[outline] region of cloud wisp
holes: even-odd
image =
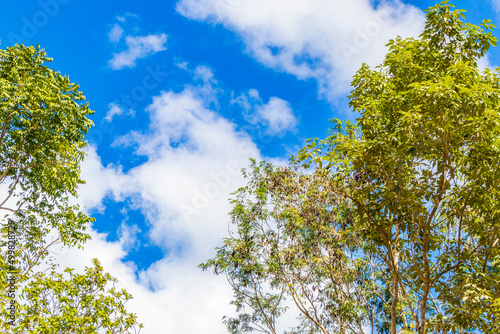
[[[113,57],[109,60],[108,65],[114,70],[119,70],[127,67],[132,68],[136,66],[137,60],[146,58],[156,53],[167,50],[165,43],[166,44],[168,36],[164,33],[155,33],[157,34],[137,35],[133,35],[129,34],[125,36],[125,43],[126,49],[116,53],[113,53]],[[111,42],[116,43],[120,42],[125,34],[125,31],[122,26],[126,21],[127,17],[132,17],[137,19],[137,16],[129,13],[125,16],[121,16],[117,17],[118,22],[113,25],[108,33],[108,37]]]
[[[136,61],[139,59],[145,58],[158,52],[166,50],[165,44],[167,40],[167,36],[164,32],[160,34],[154,34],[143,36],[126,36],[125,41],[127,49],[118,53],[114,53],[112,58],[109,62],[110,67],[114,70],[119,70],[125,68],[125,67],[132,68],[136,66]]]
[[[265,66],[295,75],[300,79],[314,78],[318,81],[319,94],[333,101],[347,92],[350,79],[363,62],[373,65],[379,64],[387,50],[385,46],[389,39],[394,38],[398,35],[405,37],[416,36],[422,31],[425,19],[421,10],[397,0],[380,2],[375,9],[370,0],[345,1],[341,0],[297,0],[287,1],[251,0],[224,1],[218,0],[180,0],[177,5],[178,12],[191,19],[220,24],[237,34],[245,43],[245,51]],[[228,3],[232,6],[221,6],[221,3]]]
[[[108,106],[109,109],[108,110],[104,119],[105,120],[109,122],[111,122],[114,117],[123,115],[125,111],[119,104],[114,103],[110,103]]]

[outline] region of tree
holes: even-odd
[[[500,332],[500,101],[499,70],[479,70],[478,61],[496,41],[490,32],[494,27],[488,19],[478,26],[462,22],[463,12],[445,1],[428,9],[425,30],[418,38],[389,40],[389,50],[382,64],[373,70],[364,64],[353,78],[349,105],[360,115],[355,124],[336,120],[329,136],[325,140],[312,139],[290,163],[295,172],[286,174],[282,168],[254,164],[249,185],[235,193],[231,215],[236,231],[202,268],[213,267],[216,274],[225,273],[233,287],[239,317],[226,322],[233,333],[260,329],[264,332],[275,333],[274,318],[283,313],[283,299],[292,299],[302,316],[293,333],[362,333],[368,326],[378,333],[485,333]],[[301,165],[307,169],[314,165],[314,171],[307,173],[297,168]],[[277,186],[271,181],[284,175]],[[336,253],[327,247],[335,244]],[[300,278],[307,268],[306,280]],[[293,244],[289,253],[284,249]],[[282,253],[272,253],[273,247]]]
[[[285,299],[290,299],[302,315],[299,324],[288,333],[333,333],[344,332],[363,333],[363,328],[372,322],[378,310],[372,301],[378,291],[377,280],[380,275],[375,258],[371,257],[360,258],[355,255],[361,247],[359,238],[351,238],[347,245],[343,233],[349,223],[351,209],[328,174],[319,169],[314,174],[303,174],[297,165],[286,167],[276,167],[264,162],[258,164],[253,160],[251,172],[243,174],[250,179],[249,184],[235,192],[231,217],[236,229],[218,250],[216,257],[201,265],[203,269],[213,266],[216,274],[225,273],[235,292],[235,304],[240,317],[225,320],[230,333],[242,333],[257,330],[268,333],[277,333],[277,320],[286,310]]]
[[[78,85],[70,82],[69,78],[47,67],[44,63],[51,61],[42,48],[17,45],[0,51],[0,183],[3,187],[0,208],[5,214],[2,222],[2,236],[0,254],[0,316],[3,320],[0,326],[4,332],[25,333],[95,333],[98,328],[106,329],[108,333],[124,333],[142,326],[137,323],[135,315],[126,313],[123,304],[132,297],[124,291],[117,291],[110,286],[115,280],[108,274],[104,274],[98,261],[82,275],[75,274],[68,268],[63,275],[57,272],[57,267],[49,253],[49,247],[57,243],[81,248],[90,237],[85,231],[92,219],[81,212],[78,205],[70,205],[70,197],[76,197],[78,185],[84,183],[80,178],[80,164],[85,155],[83,148],[87,145],[84,138],[93,123],[87,116],[92,114]],[[17,288],[22,289],[17,297]]]

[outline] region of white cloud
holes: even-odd
[[[82,173],[82,179],[87,181],[85,184],[79,186],[79,196],[78,201],[82,206],[86,207],[86,211],[97,210],[102,211],[104,208],[102,204],[102,199],[108,196],[110,196],[116,200],[122,199],[122,194],[126,192],[128,184],[125,176],[122,172],[121,168],[110,164],[106,167],[102,166],[101,161],[95,146],[90,145],[85,150],[87,156],[81,165]]]
[[[292,110],[288,102],[279,98],[275,97],[271,97],[268,103],[257,108],[257,112],[263,123],[267,125],[269,133],[275,135],[279,135],[293,128],[297,124],[297,120],[294,115]]]
[[[109,122],[111,122],[114,117],[122,115],[124,113],[124,109],[119,105],[114,103],[110,103],[108,106],[108,111],[105,117],[103,118]]]
[[[124,32],[123,28],[118,24],[114,24],[110,31],[109,30],[108,36],[110,40],[111,41],[115,43],[119,42]]]
[[[174,65],[181,69],[186,70],[187,70],[187,67],[189,63],[187,61],[183,61],[180,60],[176,61]]]
[[[128,49],[118,53],[114,53],[112,58],[109,62],[110,68],[117,70],[127,67],[131,68],[135,67],[137,59],[145,58],[158,52],[166,50],[165,44],[167,40],[167,35],[163,33],[161,34],[154,34],[143,36],[126,36],[125,41]]]
[[[136,244],[135,229],[131,220],[121,224],[121,239],[117,242],[106,242],[106,236],[92,231],[93,238],[86,246],[84,252],[75,249],[58,251],[58,260],[62,266],[76,267],[80,270],[89,265],[91,258],[98,257],[106,270],[119,279],[119,287],[127,289],[135,298],[126,305],[129,311],[136,313],[145,326],[141,333],[198,333],[217,334],[226,332],[221,317],[234,311],[230,303],[232,292],[224,277],[216,277],[210,272],[203,272],[196,266],[216,254],[214,248],[220,245],[227,232],[230,193],[246,183],[239,170],[248,165],[248,157],[261,159],[260,152],[247,134],[236,130],[236,126],[211,109],[217,88],[212,86],[217,81],[208,67],[199,67],[191,72],[199,81],[199,86],[188,86],[179,93],[167,91],[153,98],[153,102],[146,110],[149,114],[150,121],[148,131],[135,131],[122,138],[120,144],[134,146],[137,154],[147,157],[145,162],[125,172],[115,165],[103,166],[94,146],[87,149],[88,155],[82,166],[82,177],[88,182],[80,188],[80,203],[87,206],[87,210],[102,209],[102,201],[106,196],[116,201],[130,199],[134,207],[140,209],[151,226],[151,242],[165,249],[165,257],[146,270],[139,272],[137,278],[134,264],[121,262],[129,248]]]
[[[128,19],[132,18],[133,19],[139,19],[139,16],[136,14],[127,12],[123,15],[117,16],[116,19],[120,22],[125,23]]]
[[[380,2],[376,10],[369,0],[355,0],[351,1],[335,0],[251,0],[180,0],[177,5],[177,9],[181,14],[193,19],[218,23],[238,34],[245,43],[247,52],[266,66],[293,74],[301,79],[314,78],[318,81],[320,94],[333,99],[348,92],[350,78],[363,62],[373,66],[379,64],[387,51],[385,45],[388,40],[397,36],[417,36],[423,29],[425,18],[421,10],[410,5],[404,4],[397,0]]]
[[[266,134],[274,136],[282,136],[288,131],[293,130],[298,123],[298,121],[291,108],[289,102],[286,101],[277,97],[271,97],[268,102],[269,103],[264,104],[256,89],[250,89],[247,94],[242,94],[236,98],[232,98],[232,103],[238,104],[245,109],[245,117],[247,121],[253,124],[259,124],[264,126]]]

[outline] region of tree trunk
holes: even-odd
[[[394,257],[394,264],[392,282],[392,292],[391,315],[391,333],[393,334],[397,334],[396,322],[397,318],[397,309],[399,293],[399,285],[397,277],[398,273],[399,252],[394,252],[393,259]]]

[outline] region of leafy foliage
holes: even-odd
[[[500,332],[500,224],[500,102],[499,71],[479,70],[478,61],[496,41],[490,30],[495,27],[487,19],[479,26],[462,22],[463,13],[445,1],[428,9],[425,29],[418,39],[399,37],[388,42],[389,51],[383,63],[373,70],[364,64],[353,78],[349,104],[360,116],[355,123],[334,121],[333,128],[326,140],[312,139],[292,161],[291,166],[315,167],[313,174],[287,174],[275,188],[273,175],[284,175],[282,169],[265,165],[266,174],[255,173],[244,192],[258,199],[244,202],[239,191],[231,215],[238,233],[227,239],[215,258],[201,267],[213,267],[216,273],[225,272],[232,284],[241,315],[251,314],[250,321],[243,317],[243,323],[257,322],[265,333],[276,333],[275,328],[262,321],[261,315],[282,309],[278,305],[261,310],[255,304],[270,297],[258,294],[267,291],[260,285],[240,286],[242,282],[256,276],[275,284],[276,291],[289,298],[299,295],[304,304],[295,303],[301,315],[295,333],[362,333],[364,326],[370,326],[378,333],[485,333]],[[283,229],[279,237],[269,238],[262,221],[269,218]],[[244,311],[243,304],[253,306],[253,312]],[[302,286],[299,281],[304,273],[307,279]],[[272,244],[281,253],[270,253]],[[245,242],[245,236],[252,237],[252,242]],[[248,263],[247,273],[240,268]]]
[[[85,274],[74,274],[72,269],[65,269],[64,272],[68,274],[69,278],[65,280],[64,275],[53,270],[49,275],[38,272],[23,290],[23,294],[28,302],[23,306],[17,326],[11,329],[13,333],[98,333],[103,329],[107,329],[106,333],[125,333],[130,330],[136,331],[136,316],[126,312],[124,304],[133,297],[124,290],[117,291],[113,284],[117,281],[108,274],[103,274],[101,264],[94,258],[93,268],[86,268]],[[111,282],[112,288],[107,289]]]
[[[275,167],[262,161],[258,166],[254,160],[251,173],[244,175],[250,179],[248,186],[238,190],[233,201],[232,222],[238,227],[233,235],[225,240],[223,247],[218,249],[217,257],[202,265],[203,270],[213,265],[215,273],[225,272],[235,292],[237,310],[244,312],[240,317],[225,320],[231,333],[244,333],[255,329],[276,334],[276,320],[287,308],[281,305],[287,298],[303,313],[304,321],[290,333],[314,333],[343,331],[350,328],[359,333],[373,315],[374,309],[368,310],[376,283],[375,262],[368,263],[366,259],[355,258],[359,248],[357,240],[351,239],[348,245],[343,238],[343,232],[346,228],[346,216],[351,208],[341,206],[345,201],[336,194],[335,186],[327,175],[319,171],[311,175],[302,173],[297,167]],[[247,307],[252,311],[246,314]]]
[[[98,324],[112,333],[125,333],[128,329],[138,325],[133,315],[127,316],[121,302],[130,298],[129,294],[103,289],[105,283],[113,281],[110,276],[102,274],[102,269],[98,263],[83,276],[70,274],[71,278],[66,281],[55,271],[56,265],[49,265],[52,269],[49,276],[35,272],[50,263],[49,248],[58,243],[81,248],[90,237],[85,231],[92,219],[81,212],[78,205],[70,205],[70,197],[77,195],[78,185],[84,183],[80,178],[80,165],[85,155],[83,148],[87,145],[84,138],[93,123],[88,117],[92,114],[78,85],[70,82],[69,78],[47,67],[44,63],[51,61],[42,48],[17,45],[0,51],[0,183],[3,188],[0,209],[6,213],[2,222],[2,237],[0,251],[0,316],[3,320],[2,329],[23,333],[46,332],[91,333]],[[14,277],[16,287],[24,287],[17,302],[16,327],[10,327],[7,307],[12,299],[6,279]],[[104,312],[115,305],[120,316],[116,317],[117,321],[109,321],[109,315]],[[75,298],[92,301],[83,314],[82,304],[75,305]],[[41,305],[52,303],[52,308],[42,310]],[[58,306],[63,316],[56,316]],[[95,308],[89,319],[90,306]],[[58,298],[58,303],[53,303]]]

